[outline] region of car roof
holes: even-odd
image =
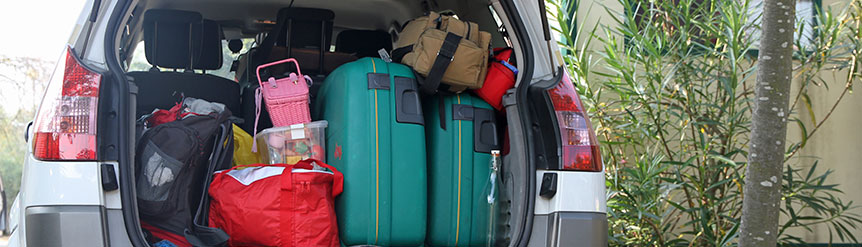
[[[398,33],[402,24],[409,20],[422,15],[428,10],[441,11],[451,11],[459,15],[460,19],[476,22],[485,30],[494,30],[496,26],[488,8],[490,0],[294,0],[293,7],[319,8],[332,10],[335,14],[333,29],[336,34],[343,30],[352,29],[379,30]],[[129,24],[131,36],[124,45],[131,51],[143,37],[141,30],[143,13],[150,9],[172,9],[192,11],[201,13],[203,18],[216,21],[222,28],[225,39],[249,38],[273,28],[278,10],[291,5],[291,0],[138,0]],[[493,40],[503,40],[499,33],[492,33]]]
[[[360,29],[387,30],[424,13],[428,8],[440,10],[452,10],[479,7],[487,9],[488,0],[435,0],[431,1],[421,0],[294,0],[293,7],[299,7],[320,8],[332,10],[335,14],[334,27],[339,30],[348,29]],[[138,6],[139,10],[154,9],[175,9],[193,11],[201,13],[204,18],[218,21],[229,32],[242,32],[244,36],[252,36],[268,29],[270,25],[262,24],[266,21],[274,21],[278,10],[291,4],[291,0],[246,0],[242,1],[230,0],[141,0]]]

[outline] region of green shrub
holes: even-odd
[[[756,41],[751,34],[760,28],[749,11],[750,1],[644,0],[618,0],[612,3],[625,7],[622,13],[605,8],[613,24],[575,27],[579,7],[574,0],[547,0],[548,16],[558,23],[554,28],[561,37],[560,47],[568,70],[596,128],[606,168],[608,195],[609,232],[612,245],[637,246],[735,246],[742,206],[742,187],[750,133],[755,69],[757,65]],[[806,45],[800,30],[795,47],[794,79],[800,86],[799,94],[791,96],[793,109],[807,109],[806,115],[796,112],[782,113],[801,130],[802,141],[788,143],[786,173],[782,180],[782,220],[778,238],[782,244],[803,243],[802,239],[787,234],[789,229],[798,228],[810,231],[813,225],[824,225],[842,241],[857,241],[851,232],[862,222],[852,203],[841,200],[837,185],[824,184],[831,171],[821,172],[811,165],[792,158],[830,114],[818,120],[812,111],[808,88],[829,86],[820,76],[825,72],[846,74],[844,92],[861,76],[858,72],[862,33],[862,0],[854,0],[841,14],[833,15],[831,11],[821,11],[813,29],[816,34]]]

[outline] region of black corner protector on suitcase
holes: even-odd
[[[460,104],[453,104],[452,107],[452,119],[454,120],[473,121],[474,119],[474,109],[472,105]]]
[[[422,125],[424,125],[424,118],[420,101],[417,82],[414,79],[406,77],[400,77],[396,76],[394,79],[394,91],[396,99],[396,121],[400,123],[412,123]],[[371,76],[369,74],[369,85]]]
[[[390,88],[390,78],[389,74],[385,73],[369,73],[367,74],[368,78],[368,89],[378,89],[389,90]]]
[[[494,111],[489,109],[477,108],[473,108],[474,141],[474,152],[491,153],[491,150],[500,150],[500,142],[497,135],[498,131]]]

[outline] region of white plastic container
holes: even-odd
[[[256,135],[255,140],[263,162],[270,164],[294,164],[303,159],[313,158],[325,162],[325,129],[329,123],[324,120],[301,124],[296,124],[288,126],[268,128],[262,131]]]

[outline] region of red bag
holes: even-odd
[[[493,60],[489,65],[488,71],[482,88],[474,90],[477,95],[497,110],[502,112],[502,98],[506,91],[514,87],[516,76],[518,71],[516,67],[508,63],[508,61],[512,53],[512,48],[505,47],[507,48],[495,48],[494,53]]]
[[[146,120],[147,127],[152,128],[164,123],[171,122],[181,118],[180,114],[182,111],[183,105],[181,102],[177,102],[171,109],[167,110],[161,109],[157,109],[153,112],[151,114]]]
[[[210,225],[224,230],[230,236],[228,246],[339,246],[337,226],[334,203],[334,197],[343,191],[343,175],[334,168],[317,160],[308,159],[301,161],[294,165],[285,164],[267,165],[251,165],[247,169],[235,170],[238,166],[225,171],[217,172],[211,184],[209,191],[211,198],[209,221]],[[312,170],[312,161],[332,172]]]
[[[187,239],[183,236],[178,235],[167,230],[152,226],[144,222],[141,222],[141,227],[145,230],[149,232],[151,236],[156,239],[149,239],[153,242],[158,242],[161,240],[165,240],[179,247],[192,247],[192,245],[188,243]]]

